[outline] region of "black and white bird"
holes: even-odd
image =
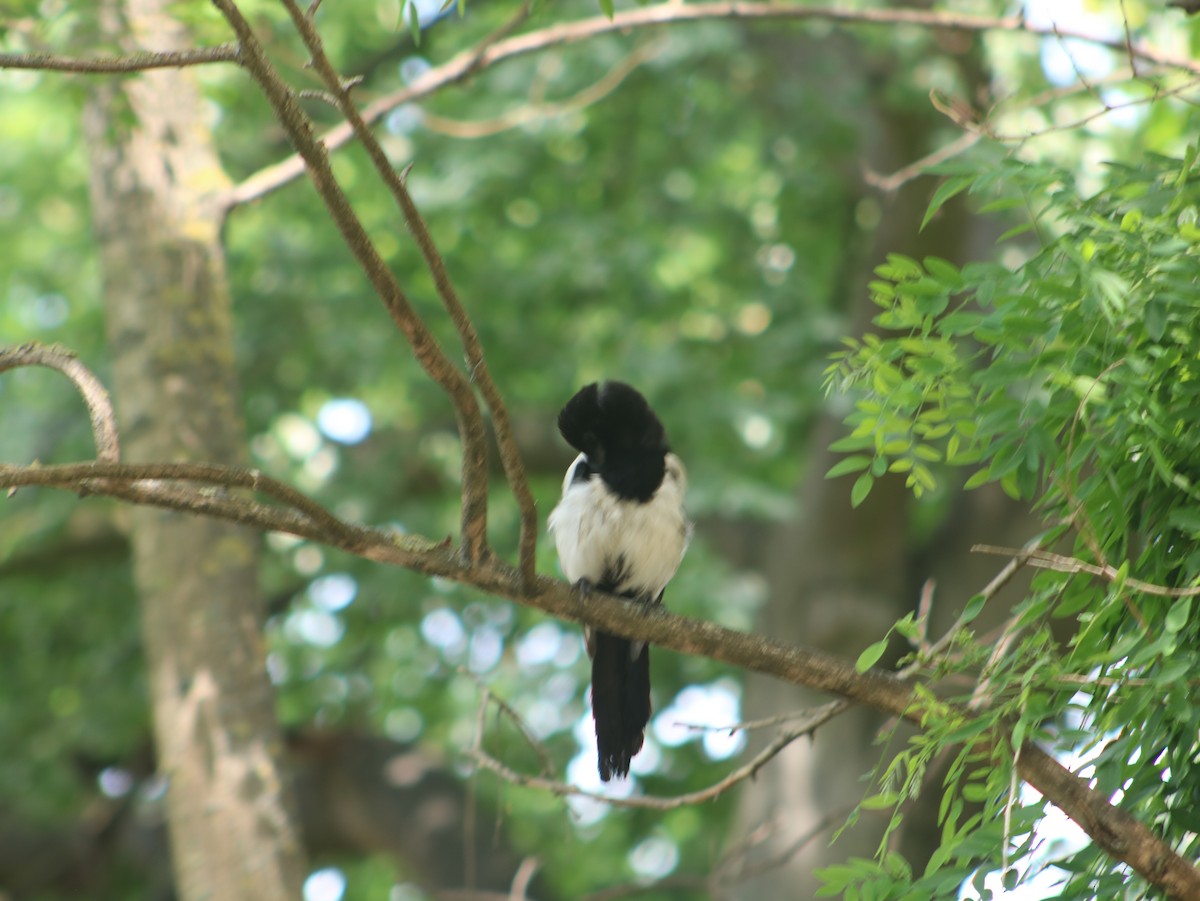
[[[567,470],[560,500],[548,520],[564,575],[577,586],[583,599],[595,588],[646,604],[661,604],[665,587],[677,570],[692,532],[683,507],[687,476],[680,459],[670,451],[663,426],[642,395],[624,382],[609,381],[586,385],[571,398],[559,413],[558,427],[565,440],[580,453]],[[627,776],[632,758],[641,748],[651,712],[648,649],[644,643],[585,628],[587,646],[592,662],[592,703],[601,780]]]

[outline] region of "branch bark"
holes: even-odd
[[[61,348],[32,343],[14,347],[0,348],[0,372],[19,367],[36,365],[49,367],[60,371],[74,383],[89,410],[98,460],[104,462],[116,462],[121,458],[116,420],[108,392],[98,378],[72,353]]]
[[[156,69],[179,68],[222,62],[238,62],[240,57],[236,44],[223,44],[215,47],[177,50],[137,52],[124,56],[69,57],[48,52],[22,53],[0,53],[0,69],[37,70],[90,74],[118,74],[143,72]]]
[[[480,388],[491,416],[503,469],[518,506],[520,523],[518,566],[523,576],[530,580],[534,577],[537,534],[537,516],[522,457],[515,441],[506,404],[491,375],[478,334],[453,285],[443,259],[400,174],[395,169],[354,103],[344,80],[331,63],[311,17],[302,12],[295,0],[282,0],[311,55],[314,67],[331,93],[339,110],[351,126],[402,213],[408,228],[414,238],[462,344],[471,381]]]
[[[407,339],[419,363],[448,396],[455,410],[457,427],[463,446],[462,471],[462,549],[468,560],[479,561],[487,554],[487,462],[486,433],[478,402],[464,373],[450,362],[377,251],[333,173],[327,149],[314,135],[312,123],[297,102],[296,96],[271,63],[255,33],[233,0],[212,0],[237,34],[246,68],[258,84],[308,170],[313,183],[346,244],[396,324]]]
[[[572,586],[540,575],[530,584],[515,568],[491,556],[472,564],[449,543],[347,524],[343,535],[332,534],[306,514],[229,499],[217,504],[197,492],[172,493],[169,503],[186,507],[189,495],[193,512],[244,523],[263,530],[291,532],[368,559],[450,579],[559,617],[685,654],[702,656],[862,704],[920,725],[930,713],[944,715],[953,709],[944,705],[935,710],[916,697],[912,684],[880,671],[858,672],[850,662],[816,649],[799,647],[656,609],[652,614],[619,598],[594,592],[587,605],[580,604]],[[1019,776],[1067,814],[1109,855],[1122,861],[1173,898],[1200,899],[1200,871],[1147,828],[1038,747],[1027,741],[1021,748],[1015,764]],[[104,477],[97,492],[151,504],[165,503],[154,491],[139,495],[143,471],[110,464],[70,464],[39,467],[0,465],[0,488],[39,484],[76,488],[88,481],[80,466]],[[1009,743],[1008,735],[991,732],[980,739],[981,746],[1003,755]],[[231,476],[224,485],[242,487],[243,476]],[[208,469],[206,479],[217,474]]]
[[[718,2],[687,4],[668,2],[616,13],[612,18],[603,15],[553,25],[497,41],[491,37],[428,71],[414,83],[377,99],[361,109],[362,122],[372,126],[400,105],[421,100],[503,62],[542,51],[634,29],[679,25],[711,20],[808,20],[867,26],[909,26],[967,32],[1003,32],[1081,41],[1108,48],[1159,66],[1200,74],[1200,61],[1166,55],[1150,48],[1079,32],[1032,25],[1020,17],[993,18],[938,10],[895,8],[873,9],[848,9],[777,3]],[[303,158],[298,154],[258,171],[231,189],[224,199],[228,209],[260,198],[298,179],[306,169]],[[356,137],[355,128],[347,121],[327,131],[318,141],[329,151],[340,149]]]

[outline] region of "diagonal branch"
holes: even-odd
[[[1074,557],[1065,556],[1039,549],[1014,549],[981,544],[971,547],[972,552],[1022,559],[1032,567],[1050,569],[1068,574],[1083,573],[1099,577],[1111,583],[1121,582],[1130,588],[1149,595],[1171,598],[1186,598],[1200,595],[1200,586],[1177,588],[1159,585],[1128,576],[1122,578],[1119,569],[1108,564],[1100,565],[1091,564]]]
[[[418,101],[500,63],[554,47],[577,43],[609,34],[623,34],[633,29],[679,25],[711,20],[805,20],[833,22],[848,26],[909,26],[967,32],[1004,32],[1041,37],[1068,38],[1107,48],[1153,64],[1200,75],[1200,61],[1165,54],[1149,47],[1059,28],[1032,25],[1019,16],[997,18],[926,9],[902,8],[859,9],[812,6],[778,2],[739,2],[735,0],[689,4],[670,1],[616,13],[610,18],[604,15],[556,24],[497,41],[492,37],[429,70],[412,84],[382,97],[361,109],[363,122],[371,126],[402,104]],[[259,198],[290,183],[304,173],[304,161],[296,155],[261,170],[231,189],[224,199],[228,209]],[[355,138],[355,129],[347,122],[326,131],[320,140],[329,151],[341,148]]]
[[[525,579],[531,583],[535,573],[537,530],[536,506],[529,487],[522,457],[516,443],[505,402],[491,375],[478,334],[455,289],[436,245],[407,188],[403,177],[398,174],[353,101],[343,79],[325,53],[322,40],[311,18],[305,15],[294,0],[282,0],[312,57],[313,64],[346,120],[367,152],[377,172],[403,213],[406,223],[418,246],[441,299],[457,331],[464,350],[470,379],[479,387],[491,416],[504,472],[518,505],[520,522],[519,545],[519,569]]]
[[[106,472],[106,478],[93,482],[96,493],[220,518],[266,530],[288,532],[323,542],[364,558],[450,579],[565,619],[685,654],[702,656],[837,696],[905,719],[919,726],[929,716],[959,716],[968,721],[970,715],[936,699],[920,697],[913,686],[895,676],[878,671],[858,672],[852,664],[824,651],[800,647],[657,609],[648,615],[641,606],[596,591],[584,606],[568,583],[539,576],[531,585],[516,569],[490,555],[473,562],[456,552],[449,543],[354,526],[341,539],[326,535],[307,515],[288,509],[245,502],[184,489],[148,487],[145,481],[119,483]],[[1103,794],[1028,740],[1020,748],[1014,764],[1017,774],[1075,821],[1108,856],[1123,862],[1172,898],[1200,898],[1200,870],[1180,856],[1149,828],[1113,804]],[[41,474],[57,468],[0,465],[0,488],[48,482]],[[979,747],[1000,754],[1011,745],[1011,736],[995,728],[978,739]],[[78,477],[71,488],[89,481]]]
[[[478,402],[465,375],[451,363],[417,313],[375,247],[333,173],[327,150],[313,134],[312,122],[298,104],[294,93],[275,69],[246,19],[232,0],[212,0],[237,34],[244,65],[259,85],[311,175],[312,181],[347,245],[397,325],[408,340],[419,363],[449,397],[455,409],[457,428],[462,441],[462,551],[470,561],[479,561],[487,554],[487,461],[486,432]]]
[[[427,111],[423,113],[422,124],[431,131],[463,139],[480,139],[513,129],[533,121],[550,119],[583,109],[596,103],[613,92],[636,69],[655,56],[656,48],[648,43],[638,46],[596,82],[562,100],[530,102],[491,118],[482,120],[459,120],[441,117]]]

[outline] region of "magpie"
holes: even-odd
[[[548,522],[564,574],[584,598],[595,588],[647,605],[662,603],[664,589],[678,568],[690,538],[692,528],[683,508],[687,474],[679,458],[670,451],[663,425],[638,390],[617,380],[585,385],[565,405],[558,415],[558,428],[564,439],[579,453],[566,472],[560,501],[551,513]],[[585,628],[585,640],[592,663],[592,709],[598,748],[598,769],[602,781],[628,776],[632,757],[641,749],[651,712],[648,649],[644,643]]]

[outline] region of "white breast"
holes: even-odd
[[[687,479],[682,463],[674,454],[667,454],[665,477],[655,494],[645,503],[618,499],[598,475],[576,482],[572,478],[577,467],[585,457],[581,454],[568,470],[560,502],[550,514],[548,525],[553,535],[564,575],[572,583],[584,578],[596,584],[616,571],[621,575],[615,591],[619,593],[634,591],[656,599],[677,570],[690,537],[691,527],[682,508]]]

